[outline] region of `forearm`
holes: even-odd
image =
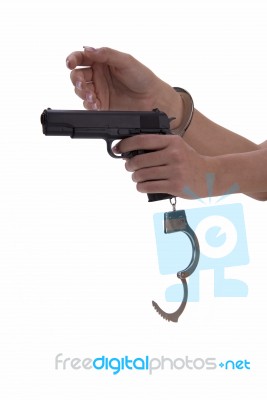
[[[247,139],[213,122],[196,110],[192,122],[183,139],[200,154],[213,157],[213,164],[216,170],[217,192],[220,193],[226,192],[229,187],[236,183],[239,187],[239,191],[257,200],[267,200],[267,141],[260,145],[258,145]]]
[[[228,154],[248,152],[260,149],[260,146],[245,138],[215,123],[196,110],[195,112],[190,126],[184,136],[184,140],[200,154],[210,156],[215,156]]]
[[[267,200],[267,147],[258,150],[244,153],[240,153],[221,155],[213,157],[207,157],[208,165],[211,170],[211,172],[215,174],[214,193],[222,194],[227,192],[230,187],[234,185],[236,186],[236,191],[243,193],[258,200]]]

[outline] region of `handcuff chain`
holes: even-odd
[[[176,197],[172,197],[171,199],[170,197],[170,204],[172,205],[173,211],[176,211],[176,199],[177,201]]]

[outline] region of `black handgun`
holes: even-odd
[[[75,139],[104,139],[107,144],[107,150],[110,156],[117,158],[130,158],[136,155],[145,153],[148,150],[139,150],[123,153],[120,157],[112,152],[112,142],[140,134],[160,134],[164,135],[171,134],[170,126],[170,122],[174,118],[169,118],[165,113],[155,109],[152,111],[97,111],[75,110],[54,110],[49,108],[44,110],[41,116],[41,122],[43,129],[43,133],[48,136],[69,136]],[[148,194],[148,202],[172,198],[172,195],[161,193]]]

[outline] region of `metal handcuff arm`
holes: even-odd
[[[176,232],[180,232],[185,233],[188,237],[191,243],[192,249],[192,256],[188,266],[183,270],[178,272],[177,276],[181,281],[183,285],[184,294],[183,299],[179,307],[176,311],[172,313],[168,313],[162,310],[160,306],[156,302],[152,301],[152,305],[161,316],[168,321],[177,322],[179,317],[183,312],[185,308],[188,298],[188,288],[186,279],[194,272],[197,267],[199,260],[200,254],[200,250],[199,243],[197,237],[195,233],[189,225],[187,220],[186,215],[184,210],[177,210],[179,211],[168,212],[164,214],[164,222],[165,228],[164,232],[167,234]]]

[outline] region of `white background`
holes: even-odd
[[[67,138],[50,138],[43,136],[39,119],[44,108],[80,109],[83,105],[74,93],[65,64],[66,55],[84,45],[96,47],[107,46],[132,54],[170,84],[186,88],[193,96],[197,108],[216,122],[258,143],[266,140],[266,70],[267,14],[265,1],[202,0],[172,1],[81,1],[9,1],[1,2],[0,24],[1,56],[0,168],[0,377],[0,396],[4,399],[107,399],[161,399],[165,398],[202,399],[249,398],[266,399],[266,257],[266,205],[238,194],[229,198],[224,203],[241,202],[244,206],[250,257],[250,265],[227,270],[227,275],[245,281],[249,288],[248,298],[213,298],[213,271],[201,272],[201,302],[189,304],[178,325],[168,323],[157,315],[150,304],[153,298],[163,305],[164,281],[158,270],[153,228],[153,213],[169,209],[168,203],[148,204],[146,197],[137,192],[121,161],[108,157],[104,141],[73,141]],[[217,361],[229,359],[251,361],[251,370],[179,371],[172,370],[157,371],[151,376],[141,371],[123,371],[114,377],[111,372],[55,370],[54,359],[59,352],[66,357],[145,357],[216,357]],[[180,208],[200,207],[198,202],[179,200]]]

